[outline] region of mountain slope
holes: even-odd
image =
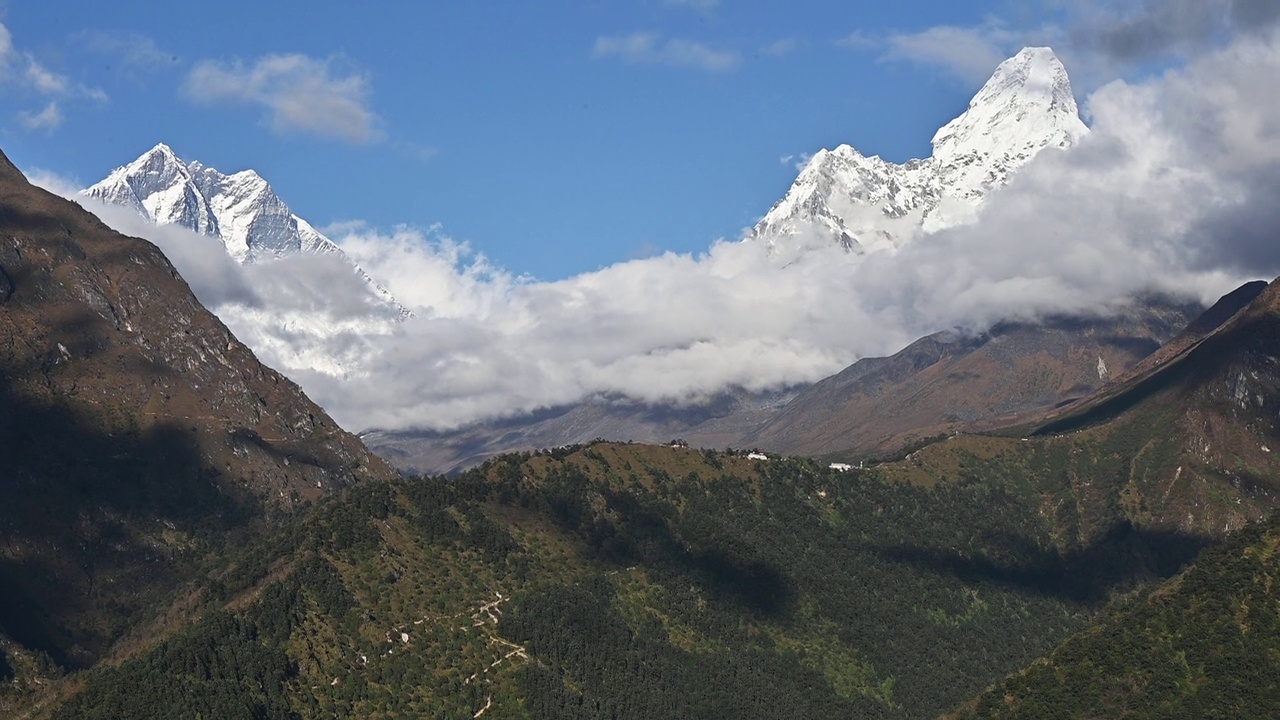
[[[841,473],[809,460],[605,443],[499,458],[454,479],[422,478],[363,483],[286,522],[279,533],[247,550],[256,561],[243,570],[214,572],[197,621],[144,651],[54,686],[47,710],[55,718],[254,715],[298,718],[395,714],[508,718],[793,717],[930,717],[954,707],[1109,612],[1107,602],[1179,572],[1201,550],[1280,506],[1280,466],[1262,443],[1275,442],[1279,393],[1280,283],[1275,283],[1191,349],[1154,371],[1163,380],[1112,412],[1068,416],[1072,423],[1023,437],[961,434],[923,447],[899,461]],[[1198,583],[1200,602],[1237,611],[1230,617],[1269,622],[1270,615],[1233,603],[1241,583]],[[1242,597],[1264,600],[1265,578],[1253,571],[1261,553],[1229,576],[1254,578]],[[1229,625],[1219,611],[1181,635]],[[1209,647],[1222,658],[1248,657],[1217,641]],[[1264,710],[1277,693],[1254,686]]]
[[[1005,423],[1086,395],[1132,367],[1180,331],[1203,310],[1193,304],[1147,297],[1112,317],[1058,317],[1038,323],[1000,323],[978,337],[943,332],[921,339],[889,358],[866,358],[805,390],[745,441],[774,451],[813,455],[842,453],[851,456],[891,453],[903,446],[938,434]]]
[[[1179,717],[1274,717],[1280,714],[1280,662],[1275,653],[1280,638],[1280,515],[1252,526],[1198,557],[1194,565],[1178,576],[1115,607],[1087,629],[1063,642],[1052,654],[992,687],[949,718],[1123,717],[1130,718]]]
[[[876,475],[841,475],[804,460],[755,461],[744,456],[661,447],[601,443],[544,454],[504,457],[448,482],[439,478],[365,484],[324,503],[280,544],[258,551],[295,570],[267,580],[253,602],[208,614],[207,619],[132,661],[86,674],[82,688],[54,718],[222,716],[233,701],[282,717],[472,716],[480,710],[495,718],[919,717],[945,709],[1083,624],[1088,605],[1047,585],[1031,588],[991,578],[971,582],[944,570],[924,570],[901,555],[903,547],[957,547],[1010,562],[1041,562],[1037,549],[1051,542],[1028,494],[969,483],[931,489],[881,481]]]
[[[1132,368],[1176,334],[1203,310],[1197,303],[1147,297],[1111,317],[1057,317],[1037,323],[1002,323],[978,336],[946,332],[924,337],[889,358],[864,358],[848,368],[813,385],[769,393],[727,393],[708,403],[691,407],[659,406],[598,399],[533,415],[478,424],[450,432],[370,432],[363,436],[371,448],[406,472],[445,473],[470,467],[497,453],[581,443],[600,438],[619,441],[662,442],[680,438],[700,448],[759,447],[777,452],[850,458],[892,454],[904,447],[947,432],[990,428],[1041,413],[1089,393]]]
[[[859,253],[897,248],[922,232],[931,232],[971,220],[988,193],[1008,182],[1010,177],[1045,148],[1066,148],[1077,142],[1089,131],[1079,117],[1067,72],[1049,48],[1026,48],[1001,64],[963,113],[934,134],[931,157],[899,165],[863,155],[848,145],[818,152],[807,163],[788,192],[756,225],[747,240],[764,243],[771,253],[786,259],[807,248],[835,245]]]
[[[599,439],[663,444],[678,439],[697,447],[718,448],[741,446],[747,437],[795,397],[796,388],[772,392],[751,393],[743,390],[723,393],[708,402],[693,406],[655,405],[616,399],[595,399],[526,416],[476,424],[452,431],[369,431],[360,436],[371,449],[403,471],[423,474],[454,473],[474,466],[498,454],[580,444]]]
[[[1106,531],[1107,522],[1213,538],[1263,518],[1280,502],[1280,460],[1273,451],[1280,444],[1280,345],[1280,282],[1271,282],[1263,292],[1216,329],[1159,364],[1129,375],[1047,416],[1000,432],[1020,435],[1030,454],[1014,453],[1002,472],[1061,478],[1072,495],[1046,499],[1045,513],[1062,513],[1070,532],[1087,538]],[[936,481],[937,474],[955,471],[954,454],[975,441],[962,435],[914,452],[905,475]],[[1082,524],[1081,514],[1093,516],[1092,528]]]
[[[267,508],[287,509],[358,482],[392,476],[394,471],[339,428],[291,382],[263,364],[202,306],[160,251],[145,241],[120,235],[74,204],[35,188],[0,154],[0,403],[0,464],[0,634],[64,667],[84,667],[103,655],[123,633],[197,570],[207,554],[264,521]]]

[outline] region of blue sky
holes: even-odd
[[[251,167],[263,174],[295,212],[319,226],[356,219],[377,227],[434,225],[510,271],[552,280],[660,251],[697,252],[753,223],[787,188],[803,155],[844,142],[896,161],[927,155],[933,130],[960,112],[997,61],[1026,43],[1054,41],[1066,15],[1048,5],[1020,2],[869,2],[745,3],[729,0],[637,0],[630,2],[220,2],[216,3],[12,2],[0,6],[8,41],[0,86],[0,146],[21,169],[47,171],[88,185],[162,140],[183,156],[229,172]]]

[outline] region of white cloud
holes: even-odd
[[[40,131],[51,132],[59,127],[64,119],[57,101],[50,101],[40,112],[19,112],[17,117],[22,125],[29,131]]]
[[[977,27],[935,26],[920,32],[891,34],[885,41],[885,58],[941,67],[968,82],[982,82],[989,76],[994,68],[1020,46],[1022,38],[997,23],[990,23]]]
[[[365,143],[380,139],[379,118],[369,107],[370,86],[367,77],[359,73],[338,71],[335,60],[321,60],[298,54],[264,56],[249,66],[239,60],[228,63],[205,61],[196,66],[188,76],[184,86],[185,96],[199,104],[213,104],[225,101],[263,106],[267,111],[269,123],[273,131],[281,134],[298,131],[325,137],[338,137],[353,143]]]
[[[65,77],[47,70],[33,59],[29,59],[25,75],[28,83],[39,92],[48,95],[57,95],[66,94],[68,87],[68,81]]]
[[[418,161],[425,162],[435,158],[439,153],[438,148],[407,140],[398,140],[394,142],[394,148],[403,155]]]
[[[62,197],[78,201],[77,194],[84,185],[75,180],[51,171],[36,168],[23,170],[24,174],[32,184]]]
[[[834,248],[811,252],[781,269],[755,244],[719,241],[701,255],[664,254],[619,264],[554,283],[513,276],[435,230],[398,228],[386,233],[355,223],[325,229],[348,253],[418,315],[413,321],[362,333],[357,325],[321,343],[308,334],[303,319],[318,312],[342,322],[361,317],[362,305],[355,289],[326,291],[344,278],[339,268],[309,261],[249,270],[215,257],[220,248],[164,248],[194,288],[268,363],[280,366],[348,428],[448,427],[603,396],[626,396],[637,400],[695,402],[734,386],[758,390],[821,379],[862,356],[890,354],[923,334],[951,327],[981,329],[1002,318],[1035,318],[1058,312],[1106,312],[1140,291],[1189,293],[1209,302],[1244,279],[1280,274],[1274,239],[1280,223],[1280,97],[1263,92],[1280,73],[1280,35],[1238,41],[1165,76],[1141,84],[1111,83],[1087,97],[1094,132],[1069,152],[1048,151],[1029,164],[1009,186],[992,194],[977,224],[921,237],[899,251],[856,258]],[[359,370],[346,377],[303,368],[325,356]],[[291,312],[296,324],[274,324],[255,313],[264,308]],[[251,273],[270,271],[274,285]]]
[[[121,71],[138,79],[145,75],[177,63],[177,56],[162,49],[151,37],[135,32],[112,33],[101,31],[86,31],[76,34],[75,39],[85,48],[95,52],[114,56]]]
[[[701,12],[709,12],[720,6],[720,0],[664,0],[664,3],[669,6],[686,7]]]
[[[735,69],[741,62],[741,55],[737,52],[715,50],[704,44],[686,39],[674,38],[665,39],[657,33],[636,32],[629,35],[619,36],[604,36],[597,38],[592,52],[595,57],[617,57],[632,64],[646,64],[697,69],[708,72],[723,72]]]
[[[883,45],[882,41],[871,36],[864,31],[860,29],[852,32],[848,35],[835,41],[837,45],[861,50],[866,49],[876,49]]]
[[[2,22],[0,24],[0,80],[8,80],[13,73],[13,68],[18,59],[18,54],[13,45],[11,34]]]
[[[760,49],[761,54],[772,57],[783,57],[790,54],[800,47],[800,41],[795,38],[782,38],[771,43]]]
[[[61,126],[65,118],[62,105],[57,99],[86,98],[104,103],[109,99],[103,90],[72,82],[65,76],[50,70],[38,61],[33,54],[18,51],[14,46],[10,32],[0,23],[0,82],[11,82],[29,93],[51,100],[41,100],[45,103],[40,110],[24,110],[16,113],[17,120],[28,131],[51,132]]]

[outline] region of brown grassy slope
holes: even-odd
[[[890,358],[865,359],[806,390],[747,442],[776,451],[800,454],[861,456],[890,453],[922,439],[957,430],[980,428],[1036,414],[1096,390],[1111,377],[1128,370],[1170,338],[1201,310],[1197,307],[1163,301],[1153,301],[1111,318],[1058,318],[1039,323],[1005,323],[976,338],[941,332],[920,340]]]
[[[1207,335],[1186,343],[1180,352],[1069,407],[1040,425],[1028,425],[1011,437],[959,436],[914,451],[901,463],[881,466],[884,472],[912,483],[937,483],[968,474],[997,474],[1041,483],[1042,514],[1053,519],[1064,546],[1088,542],[1120,525],[1214,539],[1264,517],[1280,503],[1280,340],[1280,284],[1273,283],[1261,295]]]
[[[45,653],[63,667],[87,666],[187,578],[211,549],[227,546],[262,519],[265,505],[287,507],[363,479],[393,477],[393,471],[344,431],[290,381],[264,365],[201,305],[159,250],[145,241],[120,235],[75,204],[33,186],[0,153],[0,408],[0,633],[24,648]]]

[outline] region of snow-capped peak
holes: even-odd
[[[168,145],[160,143],[134,161],[118,168],[102,181],[82,191],[83,195],[107,203],[131,207],[156,224],[173,224],[220,239],[231,256],[245,264],[302,253],[325,254],[341,258],[368,284],[370,290],[401,319],[412,316],[411,312],[399,305],[387,290],[371,278],[335,244],[304,220],[296,216],[256,171],[246,170],[227,175],[197,162],[183,162]]]
[[[990,190],[1006,183],[1010,176],[1045,148],[1069,148],[1089,131],[1080,119],[1066,70],[1050,48],[1026,48],[999,65],[990,79],[973,98],[965,112],[941,128],[934,136],[930,158],[895,165],[876,156],[866,157],[848,145],[817,152],[802,170],[787,194],[769,211],[748,236],[748,240],[762,240],[772,255],[786,257],[809,248],[837,245],[856,253],[896,248],[920,234],[970,221]]]
[[[106,179],[86,190],[82,193],[108,203],[131,207],[158,224],[176,224],[206,235],[219,236],[218,221],[210,208],[206,199],[194,184],[189,169],[166,144],[160,143],[132,162],[113,171]]]
[[[1051,49],[1044,46],[1024,49],[999,65],[993,75],[971,101],[967,110],[939,130],[932,139],[933,160],[939,167],[942,182],[959,198],[982,197],[991,187],[1004,184],[1009,175],[1045,147],[1065,148],[1075,143],[1089,131],[1080,118],[1066,70]]]

